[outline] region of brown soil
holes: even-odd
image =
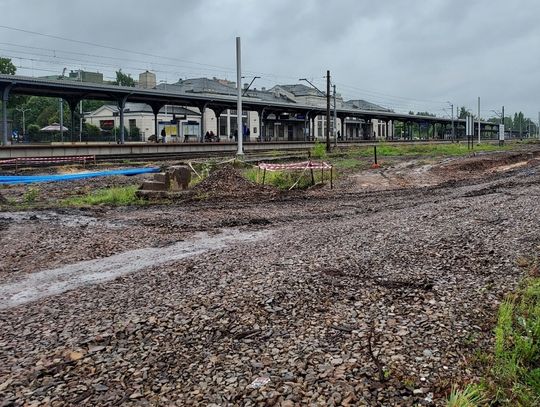
[[[273,196],[280,193],[277,190],[268,186],[263,186],[250,181],[243,177],[232,165],[226,164],[211,172],[210,175],[194,187],[193,191],[196,195],[203,194],[207,197],[237,197],[257,195]]]

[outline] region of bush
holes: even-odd
[[[100,128],[94,125],[85,122],[84,126],[84,130],[88,138],[89,139],[94,140],[98,139],[101,133],[101,132]]]
[[[36,140],[39,136],[40,131],[40,127],[38,125],[34,124],[30,124],[27,129],[27,131],[28,135],[31,140]]]
[[[314,145],[310,152],[311,153],[311,157],[318,159],[322,159],[326,158],[326,146],[322,143],[321,143],[317,140],[316,140]]]

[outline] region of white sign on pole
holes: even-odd
[[[504,141],[505,137],[505,133],[504,124],[500,124],[499,127],[499,140]]]

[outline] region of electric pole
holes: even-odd
[[[335,147],[337,147],[337,114],[336,95],[336,85],[333,85],[333,100],[334,104],[333,117],[334,115],[333,122],[334,144]]]
[[[481,141],[481,130],[480,113],[480,97],[478,97],[478,145],[480,145]]]
[[[331,71],[327,70],[327,90],[326,94],[327,98],[327,102],[326,123],[326,151],[329,152],[331,151],[330,136],[330,72]]]
[[[504,124],[505,118],[504,110],[504,106],[502,106],[501,123],[503,127],[502,138],[501,140],[501,136],[499,136],[500,140],[499,141],[499,145],[503,145],[504,144],[505,134]]]
[[[452,142],[455,142],[455,134],[454,117],[454,105],[451,103],[450,102],[451,108],[451,117],[452,135]]]
[[[237,136],[237,155],[242,156],[243,154],[243,133],[242,110],[242,96],[241,73],[241,41],[240,37],[236,37],[236,46],[237,68]]]

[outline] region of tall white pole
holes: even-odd
[[[480,113],[480,97],[478,97],[478,144],[482,143],[481,142],[481,130]]]
[[[237,135],[238,133],[237,141],[237,145],[238,147],[237,151],[237,155],[243,155],[243,134],[242,111],[242,99],[241,68],[241,41],[240,37],[236,37],[236,46],[237,68]]]

